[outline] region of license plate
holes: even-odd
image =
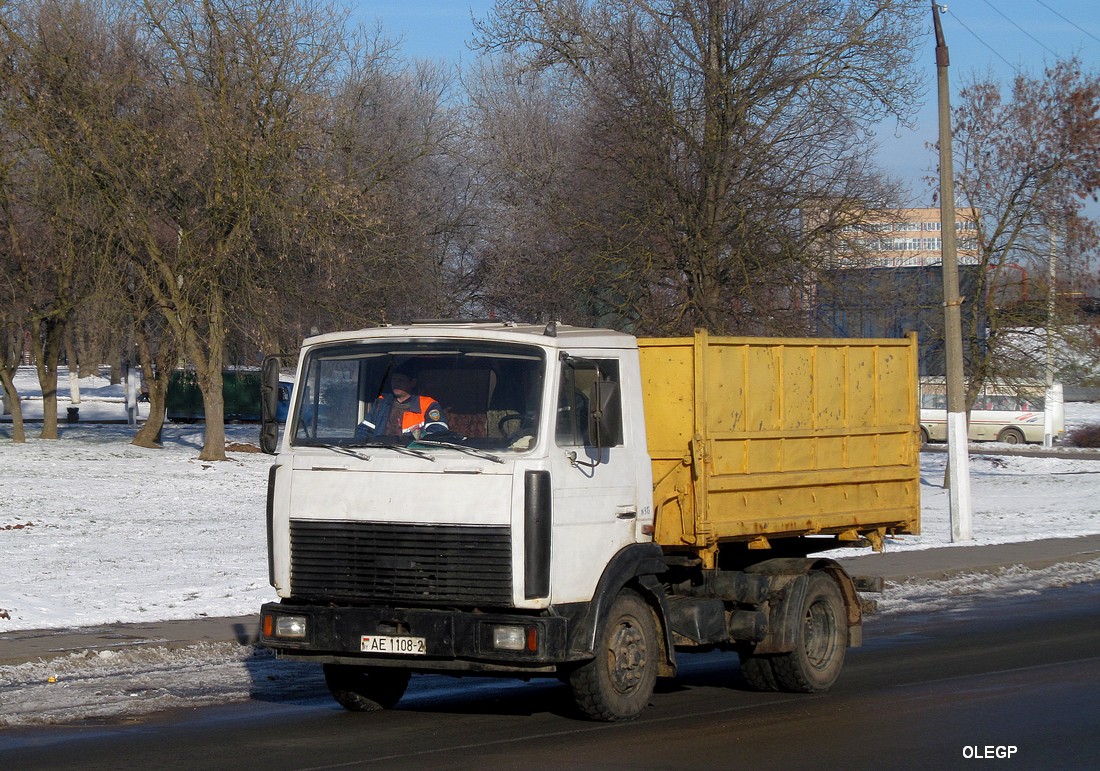
[[[426,638],[405,636],[362,635],[361,640],[361,651],[365,653],[382,653],[408,655],[426,655]]]

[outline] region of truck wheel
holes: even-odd
[[[772,664],[771,657],[763,655],[756,656],[746,653],[739,653],[741,673],[748,685],[754,690],[764,692],[772,692],[779,691],[780,687]]]
[[[1025,442],[1025,438],[1022,432],[1018,429],[1010,427],[1002,430],[998,436],[996,441],[1003,443],[1015,445],[1016,444],[1021,444]]]
[[[347,710],[357,712],[372,711],[391,708],[397,704],[406,691],[410,678],[409,670],[333,664],[323,664],[326,684],[335,700]]]
[[[635,719],[647,705],[653,692],[661,650],[656,625],[650,608],[638,594],[630,590],[624,590],[616,598],[603,628],[598,636],[594,658],[572,672],[569,681],[577,707],[589,718],[607,722]]]
[[[799,616],[802,620],[796,635],[795,649],[789,653],[773,655],[771,661],[777,683],[783,691],[809,693],[827,690],[834,684],[842,668],[847,644],[847,618],[841,592],[835,581],[821,571],[814,571],[810,573],[802,611]]]

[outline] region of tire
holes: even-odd
[[[837,680],[843,665],[847,643],[847,618],[843,599],[839,587],[831,577],[819,571],[811,571],[809,581],[799,617],[802,621],[797,631],[795,647],[792,652],[771,656],[771,662],[779,689],[789,692],[812,693],[828,690]]]
[[[930,442],[930,437],[928,432],[925,428],[921,427],[920,430],[920,442],[923,446]]]
[[[1008,444],[1021,444],[1025,442],[1025,437],[1019,429],[1010,427],[1004,429],[998,434],[997,441]]]
[[[570,673],[569,683],[577,706],[588,718],[606,722],[626,721],[636,718],[648,704],[654,689],[661,650],[656,623],[649,607],[638,594],[630,590],[623,590],[616,599],[598,636],[594,658]]]
[[[323,664],[326,683],[334,699],[347,710],[355,712],[365,712],[391,708],[397,704],[406,691],[410,678],[410,671],[402,669],[331,664]]]
[[[772,662],[771,657],[763,655],[756,656],[746,653],[739,653],[740,665],[742,675],[747,684],[754,690],[764,692],[772,692],[779,691],[780,687],[776,677]]]

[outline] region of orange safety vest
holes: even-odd
[[[416,396],[412,398],[419,399],[418,410],[409,409],[402,414],[402,424],[401,428],[403,434],[408,433],[418,428],[422,429],[426,422],[438,422],[442,420],[442,416],[438,409],[432,411],[435,415],[426,415],[429,411],[430,406],[436,401],[429,396]]]
[[[417,396],[410,409],[403,411],[401,418],[401,434],[407,434],[433,427],[445,431],[449,428],[438,403],[431,396]],[[375,435],[377,431],[384,431],[397,401],[392,395],[380,396],[373,408],[357,429],[357,437],[367,437]]]

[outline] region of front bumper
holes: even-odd
[[[467,672],[554,673],[559,665],[570,659],[567,649],[568,621],[566,617],[478,613],[450,610],[368,607],[345,607],[268,603],[261,607],[261,644],[276,651],[278,657],[310,660],[326,663],[352,663],[364,665],[406,668],[424,672]],[[421,638],[425,641],[425,654],[363,653],[361,643],[364,635]],[[494,645],[494,630],[500,627],[523,627],[525,644],[523,650],[504,650]],[[279,635],[279,617],[302,617],[305,621],[304,630],[289,624],[280,625],[294,628],[294,639]]]

